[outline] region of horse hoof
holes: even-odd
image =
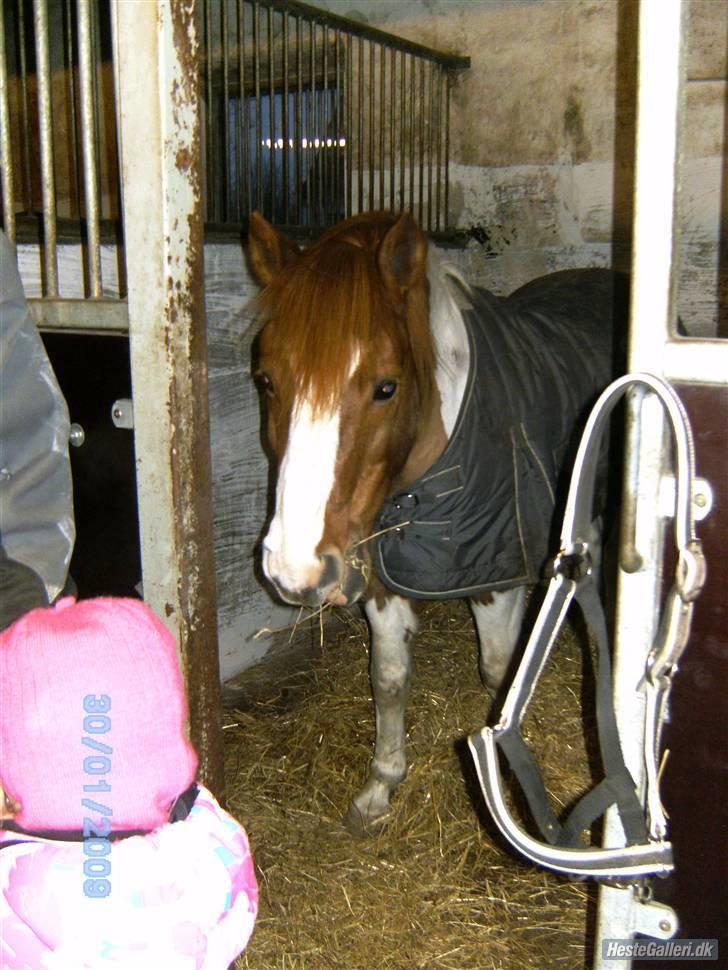
[[[389,812],[373,818],[365,815],[356,804],[354,800],[352,800],[344,817],[344,824],[346,829],[353,835],[360,838],[373,836],[379,833],[385,826],[389,816]]]

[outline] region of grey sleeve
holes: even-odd
[[[71,473],[68,451],[69,431],[68,409],[27,305],[17,267],[15,249],[0,229],[0,543],[7,559],[31,570],[43,581],[48,601],[52,602],[65,585],[75,538]]]

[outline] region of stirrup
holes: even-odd
[[[705,561],[695,533],[692,506],[694,455],[691,429],[682,403],[669,385],[652,375],[639,373],[617,379],[600,395],[588,419],[575,460],[561,535],[561,548],[553,563],[553,577],[497,723],[471,735],[468,740],[486,804],[503,836],[529,860],[556,871],[574,875],[610,878],[634,878],[669,872],[674,868],[672,846],[666,839],[666,823],[659,795],[659,754],[661,730],[673,673],[688,638],[694,601],[705,583]],[[675,443],[676,483],[674,532],[678,555],[674,586],[668,595],[663,620],[647,660],[643,684],[646,698],[645,723],[646,809],[642,808],[633,779],[625,764],[617,730],[606,622],[592,571],[588,541],[600,444],[613,408],[626,391],[640,384],[657,395],[667,414]],[[539,768],[520,734],[522,720],[573,598],[578,602],[599,646],[596,697],[599,742],[605,778],[579,800],[563,824],[559,822],[551,808]],[[512,815],[505,800],[498,753],[499,749],[506,757],[526,797],[530,811],[545,841],[530,836]],[[611,805],[616,803],[627,845],[610,848],[580,848],[581,833]]]

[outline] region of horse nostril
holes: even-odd
[[[340,559],[335,555],[327,553],[318,556],[323,565],[323,569],[318,584],[319,589],[325,589],[340,583],[342,575],[342,569]]]

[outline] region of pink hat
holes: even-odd
[[[129,599],[101,598],[78,602],[66,597],[49,608],[32,610],[0,634],[0,780],[6,792],[22,806],[14,821],[27,830],[82,830],[85,816],[97,820],[110,809],[111,831],[152,830],[167,821],[171,804],[194,781],[198,759],[185,734],[187,708],[173,636],[144,603]]]

